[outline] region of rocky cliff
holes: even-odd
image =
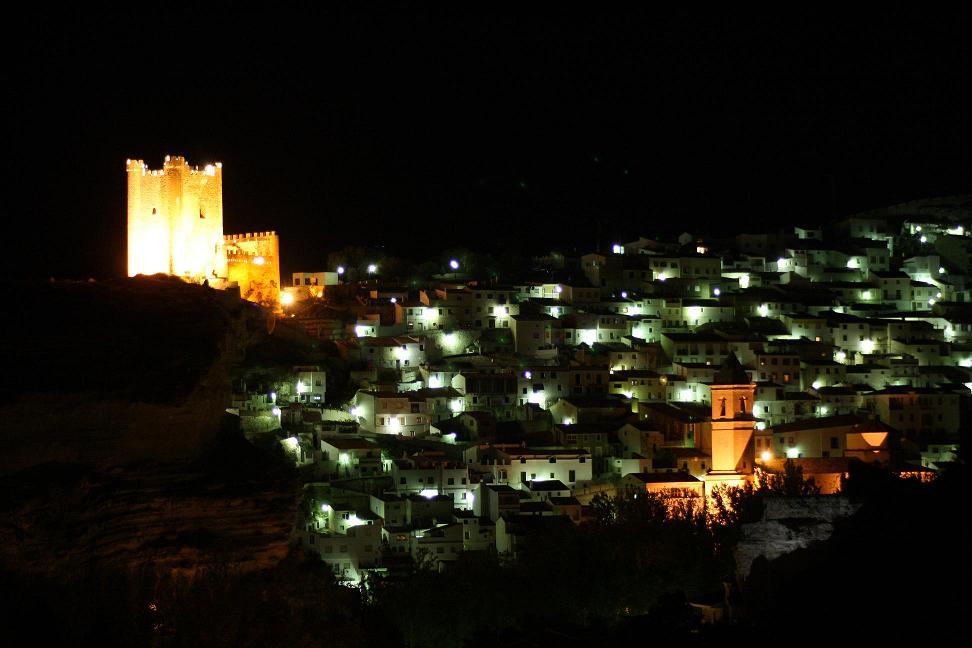
[[[53,461],[107,465],[145,459],[156,460],[196,458],[217,433],[230,396],[230,372],[249,346],[267,335],[267,312],[226,293],[164,277],[141,278],[109,282],[55,282],[6,286],[3,293],[19,305],[13,316],[6,318],[0,331],[0,352],[7,366],[0,379],[0,474],[8,474],[27,467]]]
[[[795,551],[809,547],[812,543],[826,541],[833,533],[835,521],[852,515],[860,507],[845,497],[835,496],[812,496],[808,497],[765,497],[763,504],[763,518],[759,521],[742,525],[741,534],[734,551],[738,577],[741,582],[745,581],[755,560],[761,557],[770,561]]]
[[[0,406],[0,573],[33,586],[39,583],[112,582],[112,600],[137,608],[146,602],[122,593],[137,582],[140,592],[172,591],[217,573],[230,581],[238,575],[274,569],[289,553],[299,488],[293,469],[274,454],[249,445],[225,411],[230,399],[231,375],[251,347],[271,335],[266,311],[226,293],[158,276],[111,282],[58,282],[4,287],[23,309],[4,323],[0,344],[5,361]],[[55,611],[57,594],[41,596],[43,604]]]

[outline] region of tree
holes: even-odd
[[[766,478],[760,483],[767,494],[790,497],[796,497],[820,495],[820,488],[812,477],[804,478],[802,466],[798,465],[790,459],[787,459],[783,467],[783,474],[766,474]]]

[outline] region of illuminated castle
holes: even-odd
[[[164,273],[198,281],[226,276],[226,266],[223,248],[222,169],[219,163],[204,168],[190,167],[182,157],[167,156],[162,170],[150,170],[142,160],[127,160],[128,190],[128,275]]]
[[[182,156],[166,156],[162,170],[148,169],[143,160],[127,160],[128,192],[128,275],[164,273],[195,282],[207,281],[214,286],[236,283],[243,298],[272,307],[278,307],[280,282],[279,241],[275,232],[223,236],[222,163],[208,164],[202,169],[189,166]]]

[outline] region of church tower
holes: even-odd
[[[711,469],[704,479],[706,494],[716,485],[740,486],[751,478],[753,472],[755,457],[754,437],[755,419],[752,413],[755,391],[755,386],[733,352],[730,352],[723,364],[716,373],[711,388],[712,406],[711,423]]]

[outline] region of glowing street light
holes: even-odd
[[[342,276],[345,272],[345,267],[339,265],[336,269],[337,274]]]
[[[367,267],[367,271],[369,274],[373,274],[377,272],[377,265],[375,264],[369,264]]]
[[[286,306],[292,305],[294,302],[294,294],[286,292],[285,293],[281,293],[280,297],[280,301],[281,305]]]
[[[765,463],[769,462],[772,458],[772,453],[768,450],[764,450],[761,454],[761,460]]]
[[[450,260],[449,265],[452,270],[458,270],[459,268],[459,264],[458,260],[454,259]]]

